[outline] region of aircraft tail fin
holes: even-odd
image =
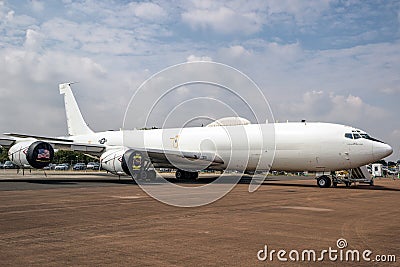
[[[64,94],[64,99],[68,130],[68,134],[72,136],[79,135],[89,134],[94,133],[88,126],[84,120],[81,113],[72,91],[71,88],[71,83],[64,83],[59,85],[60,94]]]

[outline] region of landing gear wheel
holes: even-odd
[[[346,187],[350,187],[351,183],[351,182],[346,181],[345,184]]]
[[[156,172],[154,170],[150,170],[150,172],[149,170],[147,176],[150,181],[155,181],[156,179]]]
[[[147,171],[143,171],[140,173],[140,177],[142,180],[146,180],[148,176],[148,172]]]
[[[198,172],[189,172],[190,176],[191,179],[196,180],[198,177]]]
[[[132,179],[134,180],[140,178],[139,176],[139,172],[135,171],[131,174]]]
[[[180,169],[176,170],[175,176],[177,180],[194,180],[198,178],[198,172],[192,172],[180,170],[178,170]]]
[[[185,173],[184,171],[177,169],[179,170],[176,170],[175,176],[177,180],[183,180],[185,177]]]
[[[331,179],[327,176],[324,175],[324,176],[319,177],[317,180],[317,185],[321,188],[327,188],[331,186]]]

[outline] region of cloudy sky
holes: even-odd
[[[118,129],[122,126],[123,116],[130,98],[139,85],[153,74],[171,65],[198,59],[211,60],[229,65],[242,71],[255,81],[267,97],[277,121],[297,121],[302,120],[341,123],[361,128],[392,145],[395,151],[392,160],[400,158],[400,124],[399,120],[400,80],[400,1],[315,0],[303,1],[288,0],[258,1],[121,1],[35,1],[17,0],[13,1],[0,1],[0,132],[17,132],[47,135],[66,135],[66,127],[63,100],[58,91],[59,82],[79,81],[73,88],[84,117],[94,130]]]

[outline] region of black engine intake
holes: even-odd
[[[29,165],[34,168],[40,169],[45,167],[49,165],[52,161],[54,157],[54,150],[52,146],[48,143],[41,141],[27,141],[18,143],[11,147],[8,153],[10,160],[15,164],[21,167],[24,167],[24,165]]]

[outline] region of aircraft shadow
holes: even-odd
[[[0,180],[0,184],[3,183],[21,183],[42,184],[51,184],[70,185],[74,185],[84,183],[99,183],[108,184],[106,183],[113,184],[137,184],[131,179],[118,180],[114,179],[72,179],[74,180],[68,179],[49,179],[44,178],[40,179],[17,179],[13,180],[9,179],[5,180]]]
[[[287,182],[282,182],[282,179],[270,178],[267,177],[262,184],[262,186],[279,186],[288,187],[311,188],[318,188],[317,184],[303,184]],[[394,191],[400,191],[400,189],[394,188],[390,188],[378,185],[371,186],[366,184],[359,184],[355,185],[351,185],[349,188],[343,185],[339,185],[334,189],[344,190],[342,189],[349,190],[371,190]],[[217,180],[218,177],[211,178],[203,178],[193,181],[177,181],[174,179],[165,179],[173,183],[182,184],[207,184],[216,181],[216,183],[219,183]],[[238,184],[251,184],[251,177],[244,176],[239,180]],[[220,183],[229,183],[229,181],[221,181]],[[326,188],[321,188],[322,191]]]
[[[66,185],[95,184],[137,185],[135,180],[128,178],[119,179],[101,178],[93,178],[87,179],[83,178],[71,179],[66,178],[62,179],[46,178],[34,179],[25,178],[27,179],[6,179],[0,180],[0,185],[3,183],[27,183],[32,184],[55,185]],[[141,181],[140,184],[152,185],[156,186],[165,183],[167,181],[175,184],[202,185],[208,184],[213,182],[217,184],[230,184],[234,183],[233,181],[223,180],[218,180],[218,176],[214,177],[202,178],[195,180],[178,181],[174,178],[166,178],[163,180],[159,178],[154,181]],[[266,178],[262,184],[262,186],[298,187],[299,188],[317,188],[317,185],[313,184],[303,184],[288,182],[282,182],[282,179],[270,178]],[[355,186],[346,187],[343,185],[339,185],[334,189],[341,190],[370,190],[393,191],[400,191],[400,189],[384,187],[385,186],[376,185],[372,186],[364,184],[358,184]],[[236,184],[251,184],[252,176],[243,176]],[[327,189],[321,188],[322,191]]]

